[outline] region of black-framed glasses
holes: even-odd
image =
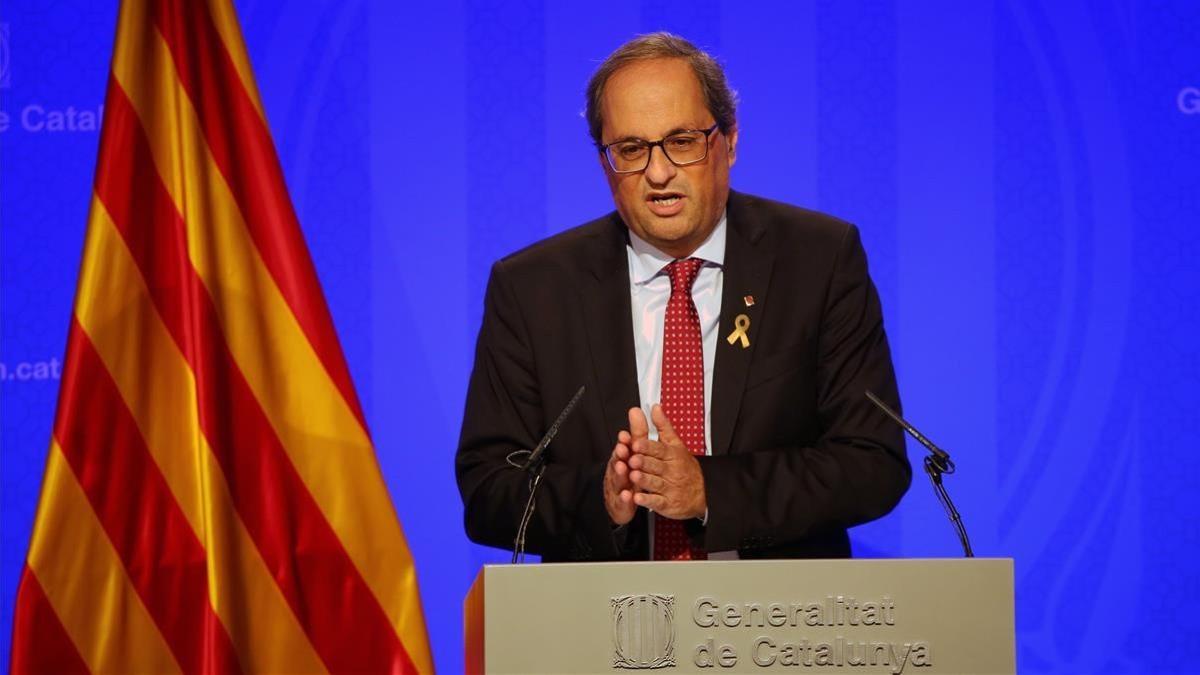
[[[718,128],[719,124],[715,124],[707,129],[682,131],[653,142],[639,139],[622,140],[599,147],[612,170],[619,174],[642,172],[648,167],[653,147],[660,147],[667,159],[677,166],[684,166],[702,161],[706,158],[711,134]]]

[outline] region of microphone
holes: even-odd
[[[865,394],[873,403],[898,424],[910,435],[933,454],[939,463],[943,473],[948,474],[954,473],[955,467],[948,453],[937,446],[869,390],[865,390]]]
[[[953,474],[956,468],[948,453],[937,446],[869,390],[865,390],[867,398],[898,424],[910,435],[929,451],[923,462],[925,471],[929,477],[939,501],[943,506],[957,534],[964,551],[965,557],[974,557],[968,536],[959,514],[942,483],[942,474]]]
[[[549,445],[557,434],[559,429],[582,397],[585,391],[585,386],[581,385],[577,391],[549,428],[537,445],[532,451],[517,451],[510,454],[507,459],[509,464],[529,474],[529,496],[522,515],[514,542],[513,556],[511,562],[516,564],[524,561],[525,543],[528,527],[535,509],[535,497],[545,466],[545,453]],[[513,457],[528,452],[527,460],[522,464],[517,463]]]
[[[545,451],[558,432],[559,428],[572,411],[585,392],[585,386],[581,385],[575,394],[558,416],[538,444],[531,452],[526,462],[521,468],[528,471],[542,464]]]

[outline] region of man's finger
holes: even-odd
[[[632,450],[627,446],[619,443],[614,446],[609,458],[608,463],[611,466],[617,462],[623,462],[627,463],[633,454]]]
[[[624,458],[620,451],[623,446],[617,444],[610,456],[605,478],[606,486],[611,481],[616,483],[613,487],[618,488],[625,487],[628,483],[628,475],[630,468],[627,461],[632,452],[628,448],[624,448]]]
[[[666,498],[660,495],[642,492],[634,493],[634,503],[657,513],[661,513],[662,509],[668,508],[668,503]]]
[[[644,412],[639,407],[635,407],[628,410],[629,432],[635,442],[639,438],[647,438],[649,434],[649,427]]]
[[[657,441],[653,441],[646,439],[641,440],[636,441],[632,449],[635,454],[634,456],[640,455],[649,456],[661,459],[669,458],[670,450],[664,443]]]
[[[682,441],[676,433],[673,428],[670,421],[662,409],[661,405],[655,404],[652,408],[651,414],[653,422],[658,432],[658,436],[660,441],[667,444],[682,444]]]
[[[637,469],[656,476],[663,476],[667,466],[663,460],[648,454],[636,454],[628,460],[628,464],[631,469]]]
[[[630,478],[634,485],[646,492],[658,494],[662,493],[667,486],[666,482],[661,477],[649,474],[639,470],[635,470],[630,472]]]

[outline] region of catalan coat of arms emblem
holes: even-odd
[[[611,599],[612,615],[613,667],[627,669],[651,669],[675,666],[674,596],[653,594],[615,596]]]

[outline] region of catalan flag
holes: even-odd
[[[110,76],[92,203],[53,437],[27,561],[17,597],[11,667],[14,672],[202,673],[431,672],[432,666],[412,559],[376,461],[362,412],[285,186],[231,0],[125,0],[121,9]]]

